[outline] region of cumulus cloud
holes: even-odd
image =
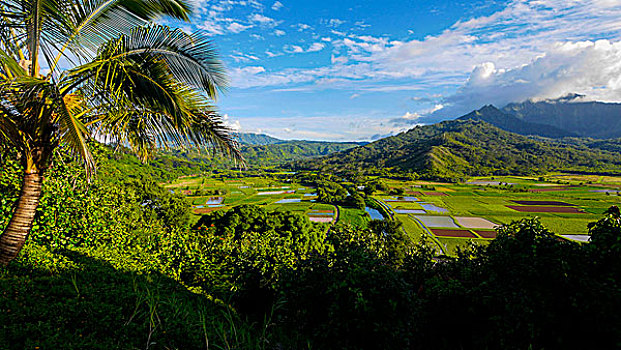
[[[512,102],[519,102],[529,99],[541,99],[556,98],[572,93],[584,95],[593,100],[606,101],[621,101],[621,42],[612,42],[608,40],[594,41],[588,41],[556,43],[544,54],[524,65],[508,69],[498,68],[491,62],[486,62],[475,67],[466,83],[453,95],[444,99],[448,107],[431,114],[433,118],[453,117],[461,115],[486,104],[493,104],[500,107]]]
[[[569,37],[574,42],[590,40],[594,37],[606,37],[612,42],[621,39],[621,3],[617,0],[512,0],[502,10],[487,16],[478,17],[456,23],[439,34],[413,40],[401,41],[382,36],[359,35],[331,30],[335,37],[332,41],[334,48],[330,66],[322,70],[332,78],[374,81],[378,83],[401,79],[407,79],[421,86],[439,86],[455,88],[466,83],[473,68],[487,62],[493,63],[495,70],[512,70],[552,51],[556,42],[567,42]],[[319,70],[300,68],[298,74],[307,75]],[[308,25],[299,24],[295,27],[301,30],[310,29]]]
[[[225,126],[229,128],[235,132],[238,132],[242,129],[241,124],[239,120],[232,120],[232,119],[228,114],[224,114],[222,117],[222,122]]]

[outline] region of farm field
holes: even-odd
[[[621,179],[613,177],[556,175],[543,177],[502,177],[474,178],[465,183],[455,184],[419,181],[402,181],[383,179],[388,189],[376,192],[370,196],[390,214],[392,220],[400,220],[403,229],[415,243],[423,239],[436,246],[437,251],[454,256],[458,247],[471,243],[486,244],[497,235],[494,230],[498,226],[529,217],[538,217],[547,228],[564,238],[580,242],[588,241],[587,224],[598,219],[605,210],[612,205],[619,205],[621,198],[617,193],[621,188]],[[197,218],[202,214],[246,204],[260,205],[269,210],[298,212],[305,215],[313,222],[326,224],[345,223],[365,228],[371,217],[363,210],[318,202],[316,188],[296,183],[292,173],[281,173],[259,177],[242,177],[235,179],[218,178],[186,177],[165,185],[169,190],[186,195]]]
[[[395,213],[413,210],[404,221],[404,215],[396,215],[397,219],[403,222],[403,227],[415,238],[423,232],[432,242],[436,242],[445,253],[450,255],[455,253],[457,247],[473,242],[485,244],[495,237],[494,227],[527,217],[539,217],[544,226],[566,239],[582,242],[588,241],[587,224],[598,219],[605,210],[612,205],[620,205],[621,199],[617,194],[621,186],[621,178],[586,175],[552,175],[541,178],[525,177],[502,177],[474,178],[462,184],[425,183],[416,181],[408,182],[386,180],[391,192],[405,193],[402,197],[384,193],[375,194],[374,198],[387,205]]]

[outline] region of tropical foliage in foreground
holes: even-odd
[[[55,159],[38,213],[32,239],[14,264],[0,270],[0,348],[12,349],[35,348],[203,348],[226,349],[367,349],[390,348],[406,349],[555,348],[617,348],[621,342],[621,284],[621,221],[618,208],[612,208],[590,227],[593,243],[581,245],[560,240],[534,220],[524,220],[500,229],[499,237],[487,247],[472,247],[456,258],[438,258],[423,245],[413,246],[397,227],[371,222],[368,230],[340,225],[327,231],[325,226],[311,224],[305,217],[289,213],[271,213],[258,206],[246,206],[205,217],[192,229],[175,203],[180,200],[150,181],[121,183],[101,176],[88,188],[84,171],[66,158]],[[18,195],[20,168],[14,157],[4,153],[0,170],[0,200],[4,214]],[[106,169],[106,156],[94,153],[101,169]]]
[[[144,160],[158,147],[195,145],[202,146],[208,145],[240,158],[235,142],[217,115],[213,104],[218,92],[227,86],[224,69],[206,35],[199,32],[191,34],[150,21],[163,15],[188,21],[190,10],[185,0],[153,0],[93,1],[71,0],[41,1],[3,0],[0,5],[0,143],[11,146],[17,151],[23,171],[23,187],[10,220],[0,238],[0,264],[7,264],[19,253],[31,229],[41,194],[44,173],[50,167],[55,151],[63,147],[83,163],[89,178],[95,172],[95,162],[87,140],[96,138],[129,147]]]

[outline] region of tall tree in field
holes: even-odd
[[[24,170],[23,185],[11,219],[0,237],[0,264],[7,264],[19,253],[32,227],[40,197],[44,172],[48,169],[55,149],[68,150],[83,162],[89,177],[94,174],[95,166],[87,141],[94,138],[128,146],[144,160],[159,146],[209,145],[227,153],[237,160],[241,159],[236,142],[217,114],[213,103],[219,91],[226,87],[227,81],[223,66],[205,34],[199,32],[191,34],[154,23],[152,19],[169,16],[177,20],[189,20],[190,8],[186,0],[0,0],[0,141],[10,145],[18,151]]]

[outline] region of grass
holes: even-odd
[[[364,210],[349,208],[339,207],[339,222],[345,223],[359,227],[366,227],[370,219]]]
[[[0,349],[54,349],[61,343],[63,349],[192,349],[261,348],[260,335],[254,327],[239,320],[225,304],[191,292],[172,279],[157,273],[136,273],[117,269],[105,261],[86,256],[76,251],[51,252],[42,247],[31,245],[26,247],[19,259],[7,268],[0,268],[0,322],[3,326],[0,332]]]

